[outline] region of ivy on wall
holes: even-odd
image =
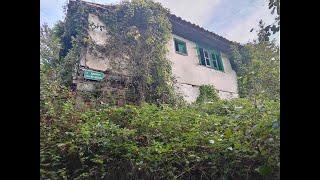
[[[215,90],[213,86],[209,85],[203,85],[199,87],[199,91],[200,93],[198,97],[197,98],[196,102],[198,103],[213,102],[219,100],[219,97],[216,90]]]
[[[166,58],[167,49],[166,45],[170,38],[171,34],[171,25],[167,15],[169,11],[161,6],[161,4],[153,2],[149,0],[134,0],[130,2],[123,2],[118,5],[110,6],[105,6],[105,8],[100,8],[88,5],[83,2],[70,2],[64,29],[64,34],[62,38],[63,45],[63,49],[60,54],[65,62],[64,77],[69,84],[72,78],[71,74],[77,72],[73,65],[78,68],[80,54],[83,48],[87,48],[92,53],[101,54],[106,57],[117,57],[121,59],[127,59],[127,71],[134,72],[133,83],[135,86],[138,102],[161,103],[177,104],[178,102],[183,101],[181,97],[176,95],[173,89],[173,80],[170,61]],[[101,21],[107,25],[108,43],[102,46],[93,42],[88,35],[88,28],[96,28],[101,29],[105,27],[96,26],[88,23],[88,17],[89,13],[98,16]],[[112,61],[112,66],[118,66],[120,61]],[[108,58],[112,60],[117,58]]]

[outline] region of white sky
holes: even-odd
[[[274,18],[270,13],[270,10],[267,8],[268,0],[154,0],[161,3],[166,8],[170,9],[171,13],[181,17],[186,20],[198,25],[204,28],[220,35],[230,40],[242,43],[245,43],[256,38],[256,31],[250,32],[250,28],[257,28],[259,20],[261,19],[267,23],[272,23]],[[67,4],[68,0],[40,0],[40,11],[41,23],[45,22],[51,26],[59,20],[63,20],[65,16],[63,10],[63,6]],[[87,1],[104,4],[117,3],[121,0],[87,0]],[[277,41],[279,45],[279,33],[273,36]]]

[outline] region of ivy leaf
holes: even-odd
[[[255,171],[257,171],[260,175],[265,176],[271,173],[272,171],[271,167],[264,165],[262,166],[261,166],[255,169]]]
[[[225,133],[226,138],[227,138],[231,137],[232,133],[231,129],[228,128]]]

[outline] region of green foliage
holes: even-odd
[[[87,48],[91,53],[108,57],[114,70],[121,67],[121,62],[111,59],[116,59],[120,57],[124,59],[128,58],[130,60],[126,65],[126,69],[130,72],[134,72],[134,83],[138,102],[161,103],[168,103],[173,105],[181,103],[181,98],[173,91],[173,80],[170,61],[166,58],[167,49],[166,45],[171,35],[171,24],[167,16],[169,11],[161,6],[161,4],[148,0],[134,0],[130,2],[123,2],[111,8],[100,9],[91,7],[79,2],[69,6],[67,17],[64,28],[64,32],[62,36],[62,50],[60,54],[63,61],[63,71],[61,76],[66,85],[70,85],[72,77],[72,73],[75,73],[82,49]],[[106,28],[109,37],[107,45],[96,45],[88,35],[88,31],[91,27],[92,29],[99,28],[101,29]],[[88,13],[97,15],[108,27],[97,27],[96,25],[88,23]]]
[[[279,179],[280,169],[279,103],[272,93],[278,93],[277,84],[274,80],[278,72],[273,63],[277,64],[278,60],[270,62],[270,57],[274,57],[274,50],[272,46],[264,45],[249,45],[234,54],[237,70],[240,75],[241,92],[247,97],[256,97],[259,93],[267,97],[258,105],[247,99],[241,98],[230,101],[220,100],[211,86],[204,86],[200,88],[201,94],[197,103],[191,105],[178,108],[162,104],[166,100],[162,95],[172,90],[170,86],[164,84],[170,76],[170,69],[165,58],[165,50],[163,45],[166,41],[169,29],[166,17],[162,8],[159,4],[141,0],[136,0],[131,3],[124,3],[112,11],[110,16],[101,13],[102,19],[109,23],[114,32],[123,32],[125,36],[120,35],[114,37],[120,39],[116,47],[127,40],[128,49],[134,61],[142,72],[137,79],[142,97],[148,102],[157,103],[157,105],[144,103],[139,106],[112,107],[100,105],[97,101],[95,106],[78,103],[76,94],[65,86],[78,61],[82,48],[92,45],[85,32],[87,14],[91,10],[81,6],[70,9],[69,14],[73,11],[77,12],[74,17],[68,16],[67,21],[58,25],[51,30],[43,26],[40,35],[42,43],[40,47],[41,57],[40,75],[41,79],[40,94],[40,179],[203,179]],[[133,22],[129,26],[115,22]],[[253,70],[258,70],[253,74],[249,74]],[[266,92],[259,91],[267,88]],[[58,57],[59,49],[63,49],[60,53]],[[144,19],[138,24],[140,18]]]
[[[276,12],[277,16],[276,14],[275,22],[267,26],[263,29],[264,31],[269,32],[271,30],[274,35],[275,33],[280,31],[280,0],[269,0],[269,4],[268,5],[270,10],[271,8],[271,14],[273,15],[276,10]]]
[[[70,87],[72,83],[73,76],[76,72],[77,74],[77,67],[78,61],[80,57],[80,53],[81,49],[75,41],[75,39],[72,44],[73,44],[72,48],[70,49],[69,50],[67,55],[63,58],[63,62],[60,65],[59,78],[60,76],[62,84],[67,86]]]
[[[238,77],[238,86],[239,92],[241,97],[245,97],[249,98],[253,100],[269,98],[267,99],[280,100],[280,63],[279,48],[272,42],[261,42],[259,43],[250,43],[245,45],[241,47],[237,46],[233,46],[232,60],[234,69],[236,70]]]
[[[213,86],[209,85],[203,85],[199,87],[199,91],[200,93],[198,97],[197,98],[196,102],[198,103],[211,102],[216,101],[220,98],[219,97],[216,91]]]
[[[200,179],[204,177],[211,179],[227,178],[236,179],[279,179],[279,102],[266,101],[259,107],[254,106],[248,99],[238,99],[230,101],[217,100],[213,102],[199,105],[195,104],[191,106],[177,109],[166,105],[158,106],[144,103],[140,106],[108,107],[89,107],[81,109],[76,108],[76,101],[73,94],[56,83],[44,84],[44,88],[41,92],[42,98],[40,129],[41,134],[40,147],[40,158],[41,179],[162,179],[182,179],[191,178]]]
[[[69,49],[67,54],[65,57],[61,57],[61,53],[65,45],[63,41],[63,34],[65,34],[64,28],[65,24],[64,22],[58,22],[53,28],[49,28],[46,24],[40,26],[40,59],[42,66],[42,71],[48,71],[50,68],[51,74],[51,78],[57,80],[61,85],[65,85],[70,86],[72,82],[72,76],[75,72],[77,65],[77,61],[79,58],[79,52],[81,49],[75,39],[73,37],[72,42],[73,46]]]
[[[267,24],[267,26],[262,20],[262,18],[259,22],[258,37],[258,41],[261,42],[265,42],[270,40],[270,36],[273,34],[275,34],[280,31],[280,0],[267,0],[268,2],[268,9],[272,10],[271,11],[271,15],[274,15],[276,11],[276,15],[274,20],[271,24]],[[252,32],[254,28],[253,28],[249,31]]]
[[[59,36],[55,36],[55,34],[57,30],[49,28],[47,24],[42,24],[44,25],[40,26],[40,60],[41,64],[52,67],[57,67],[57,66],[59,62],[59,52],[61,48]],[[57,27],[59,24],[58,22]]]

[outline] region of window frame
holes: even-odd
[[[224,69],[223,61],[222,60],[221,55],[218,54],[221,53],[216,51],[216,50],[208,48],[204,48],[204,47],[197,44],[197,49],[198,57],[200,62],[198,63],[202,66],[204,66],[209,68],[214,69],[221,72],[225,72]],[[202,62],[201,56],[200,53],[201,49],[203,51],[201,52],[203,55],[205,66]],[[205,57],[205,51],[208,54],[209,58],[209,59],[206,58],[208,57]],[[209,65],[207,62],[208,59],[209,61]],[[214,59],[213,57],[214,55]],[[215,65],[216,63],[216,67]]]
[[[210,52],[207,50],[203,48],[202,47],[204,59],[205,65],[207,67],[212,67],[210,63]],[[206,52],[208,57],[206,57],[205,53],[206,55]]]
[[[188,54],[186,42],[176,38],[173,38],[174,42],[174,48],[176,53],[178,54],[187,56]],[[180,52],[179,49],[179,42],[181,45],[182,43],[185,48],[185,54],[184,52]],[[176,48],[178,45],[178,52]],[[178,43],[177,46],[176,45],[176,43]]]

